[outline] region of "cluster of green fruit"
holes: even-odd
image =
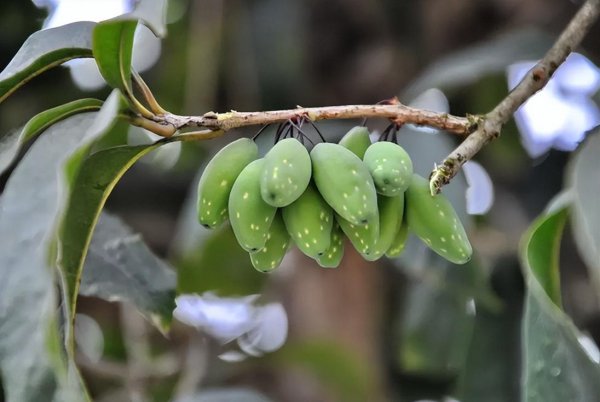
[[[360,254],[370,262],[385,256],[392,258],[401,255],[409,231],[417,235],[433,250],[451,262],[459,264],[467,262],[471,257],[472,249],[463,227],[450,203],[443,195],[431,196],[428,181],[414,173],[411,159],[402,147],[392,142],[371,142],[368,130],[364,127],[355,127],[344,136],[339,144],[319,143],[309,153],[303,144],[295,138],[286,138],[276,143],[263,158],[259,158],[258,148],[252,140],[243,138],[229,144],[219,151],[207,165],[199,182],[198,195],[198,220],[206,228],[214,228],[229,220],[240,246],[250,253],[252,263],[256,269],[265,272],[278,267],[292,242],[305,254],[313,258],[323,267],[337,267],[344,254],[344,234]]]

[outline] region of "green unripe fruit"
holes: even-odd
[[[391,142],[378,142],[371,145],[365,153],[363,160],[373,178],[377,193],[391,197],[403,194],[409,186],[413,172],[413,167],[412,162],[407,152],[400,146]]]
[[[367,128],[363,126],[356,126],[347,132],[341,140],[339,141],[339,145],[343,146],[351,151],[361,159],[362,159],[366,151],[371,144],[370,134]]]
[[[330,237],[330,245],[325,251],[322,255],[317,257],[317,261],[320,266],[326,268],[334,268],[338,267],[343,257],[344,251],[344,235],[339,225],[340,224],[335,223],[332,229]]]
[[[264,201],[273,206],[278,207],[283,207],[288,205],[295,201],[304,191],[309,184],[312,172],[311,161],[309,154],[305,147],[297,139],[290,138],[279,141],[265,156],[265,161],[260,181],[261,193]]]
[[[258,149],[255,143],[251,140],[247,138],[241,138],[223,147],[211,160],[205,168],[199,182],[197,203],[198,219],[202,225],[209,228],[213,228],[218,226],[227,220],[228,216],[228,202],[230,193],[236,179],[243,169],[251,162],[257,159],[258,155]]]
[[[371,255],[373,253],[375,245],[379,236],[379,218],[377,217],[370,220],[365,224],[361,225],[356,225],[344,219],[338,215],[336,219],[342,230],[351,242],[354,247],[363,257]]]
[[[410,232],[414,233],[434,251],[448,260],[456,264],[464,264],[470,260],[472,253],[472,249],[464,229],[452,205],[443,194],[431,195],[428,181],[422,177],[415,174],[408,189],[405,194],[406,210],[406,218]]]
[[[276,213],[276,208],[264,202],[261,196],[259,183],[264,161],[262,158],[252,162],[244,168],[235,181],[230,194],[228,207],[229,209],[231,226],[238,241],[241,247],[250,252],[255,252],[262,248],[265,244],[267,240],[267,234]]]
[[[253,265],[259,272],[268,272],[273,270],[279,266],[288,250],[290,243],[290,237],[285,227],[281,214],[277,213],[267,234],[267,240],[263,248],[249,255]]]
[[[313,185],[309,184],[303,194],[295,201],[282,209],[283,220],[288,231],[298,248],[305,254],[313,258],[315,258],[325,252],[330,244],[332,228],[334,220],[332,208],[328,205]]]
[[[408,226],[405,219],[404,220],[395,236],[394,240],[389,248],[386,252],[386,256],[389,258],[395,258],[401,255],[405,248],[406,243],[408,236]]]
[[[378,198],[379,214],[379,235],[369,255],[362,255],[367,261],[374,261],[382,257],[391,246],[399,229],[402,222],[404,207],[404,195],[393,197],[387,197],[379,194]]]
[[[377,204],[377,196],[372,178],[366,167],[358,157],[346,148],[337,144],[321,143],[315,146],[311,152],[314,181],[319,191],[327,203],[344,219],[356,225],[362,225],[378,219]]]

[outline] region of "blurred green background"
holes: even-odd
[[[101,362],[80,361],[83,373],[97,401],[166,401],[185,390],[207,387],[242,387],[255,389],[275,401],[410,401],[453,397],[461,401],[517,401],[520,378],[520,322],[524,290],[516,252],[522,233],[562,186],[567,153],[554,151],[533,161],[522,149],[516,127],[511,121],[499,139],[476,157],[493,179],[496,200],[491,211],[483,217],[464,216],[464,178],[460,177],[447,190],[463,217],[477,256],[466,266],[453,266],[415,246],[399,261],[366,262],[347,244],[345,257],[338,270],[324,270],[295,250],[274,274],[266,276],[255,271],[229,231],[202,232],[184,201],[194,193],[198,174],[207,157],[233,138],[255,134],[255,128],[228,133],[225,137],[200,144],[185,144],[176,166],[162,169],[159,164],[140,163],[129,171],[110,198],[106,207],[139,232],[157,254],[171,261],[179,269],[179,290],[185,292],[212,290],[222,295],[263,294],[264,300],[282,301],[289,316],[289,338],[282,350],[236,364],[217,359],[223,348],[177,322],[166,339],[127,306],[83,297],[79,309],[99,322],[105,340]],[[571,1],[515,0],[328,1],[308,0],[169,0],[171,22],[159,62],[143,75],[162,105],[174,113],[196,115],[209,111],[246,111],[376,102],[397,95],[405,103],[432,86],[442,89],[449,99],[451,114],[488,112],[507,92],[505,66],[515,61],[540,57],[577,8]],[[108,89],[86,94],[73,84],[66,68],[55,68],[34,79],[0,107],[0,131],[13,130],[41,110],[84,96],[107,97]],[[562,244],[564,308],[579,327],[600,341],[600,318],[597,300],[568,232]],[[0,65],[5,66],[29,34],[40,28],[46,15],[29,1],[6,0],[0,3]],[[432,136],[405,128],[400,139],[424,174],[456,144],[456,138],[443,134]],[[583,44],[588,58],[600,65],[599,25]],[[318,125],[328,138],[337,139],[356,122],[329,122]],[[386,122],[372,121],[370,127],[382,130]],[[0,190],[8,176],[0,176]]]

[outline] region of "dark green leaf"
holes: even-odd
[[[526,306],[523,322],[523,348],[524,352],[523,369],[523,400],[530,401],[560,402],[565,401],[596,401],[600,392],[600,366],[591,359],[579,343],[580,334],[570,319],[558,306],[558,255],[559,241],[568,211],[564,208],[542,216],[536,220],[524,239],[521,258],[527,279],[527,289]]]
[[[402,304],[401,316],[397,324],[401,328],[398,336],[397,351],[398,361],[402,370],[411,374],[433,376],[441,378],[453,378],[465,361],[473,328],[476,291],[477,287],[473,282],[473,271],[479,268],[473,261],[463,266],[456,266],[437,258],[432,260],[421,280],[411,281],[407,289],[406,297]],[[443,337],[438,336],[443,333]]]
[[[206,389],[197,394],[177,399],[177,402],[270,402],[271,400],[253,390],[240,388],[223,388],[221,389]]]
[[[84,160],[74,181],[61,229],[61,250],[59,264],[65,277],[67,287],[66,292],[73,319],[75,311],[75,305],[84,262],[91,239],[93,231],[105,202],[113,188],[125,172],[141,157],[156,148],[158,144],[137,146],[121,146],[100,151],[90,156]]]
[[[55,393],[63,395],[56,399],[71,400],[65,396],[66,371],[59,342],[57,298],[54,279],[53,247],[60,214],[66,202],[64,170],[72,154],[88,146],[91,141],[102,133],[103,125],[99,114],[86,113],[71,117],[52,126],[32,147],[12,174],[0,199],[0,336],[0,364],[5,392],[9,401],[22,402],[52,400]]]
[[[20,131],[16,131],[4,136],[0,137],[0,174],[12,163],[22,145],[41,133],[49,127],[57,122],[75,114],[99,110],[104,102],[94,99],[80,99],[42,112],[33,117],[29,121]]]
[[[524,291],[518,265],[512,258],[506,258],[501,260],[494,270],[494,288],[502,296],[503,308],[498,311],[491,311],[484,306],[477,305],[473,334],[468,350],[467,358],[461,372],[460,382],[456,398],[462,402],[514,402],[520,400],[521,382],[521,325]]]
[[[117,218],[104,213],[99,220],[93,235],[82,276],[81,285],[79,293],[86,296],[93,296],[112,301],[128,301],[162,330],[166,330],[171,321],[174,305],[176,279],[175,271],[153,254],[138,234],[134,234],[128,227]]]
[[[567,184],[572,194],[572,212],[573,232],[579,251],[589,270],[596,290],[600,293],[600,209],[598,205],[598,197],[600,193],[600,157],[600,127],[590,132],[574,157],[569,167],[567,177]]]
[[[462,394],[458,399],[464,402],[511,402],[519,400],[520,390],[520,366],[521,360],[519,343],[520,339],[520,311],[511,310],[500,314],[488,311],[484,309],[478,309],[472,338],[469,348],[462,381]]]
[[[15,56],[0,75],[0,103],[19,87],[37,75],[48,69],[63,63],[73,58],[92,57],[92,31],[96,24],[92,22],[78,22],[68,25],[36,32],[27,39]]]

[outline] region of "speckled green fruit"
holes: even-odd
[[[344,251],[344,235],[337,221],[333,226],[330,237],[330,245],[325,251],[322,255],[318,256],[316,260],[321,267],[328,268],[334,268],[338,267],[343,257]]]
[[[282,214],[285,225],[295,244],[303,253],[313,258],[323,254],[330,244],[332,228],[334,220],[332,208],[327,204],[313,184],[309,184],[303,194],[295,201],[282,209]]]
[[[229,209],[231,226],[238,241],[241,247],[250,252],[254,252],[260,250],[265,244],[267,240],[267,235],[276,212],[276,208],[266,203],[261,197],[259,181],[263,166],[264,160],[260,159],[252,162],[244,168],[235,181],[230,194],[228,207]]]
[[[351,242],[354,247],[363,257],[371,255],[373,253],[375,245],[379,236],[379,220],[378,216],[369,220],[366,224],[356,225],[344,219],[339,215],[335,217],[342,230]]]
[[[472,249],[463,226],[450,202],[442,193],[431,197],[428,181],[422,177],[414,174],[409,187],[405,194],[406,207],[405,212],[409,230],[415,234],[434,251],[448,260],[456,264],[463,264],[469,261],[472,255]]]
[[[397,232],[392,243],[389,248],[386,252],[386,256],[389,258],[395,258],[401,255],[405,248],[406,243],[408,236],[408,226],[405,219],[404,219]]]
[[[339,145],[343,146],[351,151],[361,159],[362,159],[366,151],[371,144],[370,134],[367,128],[363,126],[356,126],[347,132],[342,138],[339,142]]]
[[[352,152],[338,144],[320,143],[315,146],[310,154],[312,161],[314,181],[319,191],[327,203],[344,219],[356,225],[366,224],[378,219],[377,206],[377,196],[372,178],[363,162]]]
[[[290,237],[286,229],[280,213],[277,213],[267,234],[267,240],[263,248],[256,252],[250,253],[250,258],[253,265],[259,272],[268,272],[273,270],[279,266],[289,248],[290,242]]]
[[[211,160],[205,168],[198,185],[198,194],[197,203],[198,219],[201,224],[208,228],[213,228],[219,226],[228,219],[228,201],[231,190],[236,179],[243,169],[251,162],[257,159],[258,155],[258,149],[256,145],[252,140],[245,138],[241,138],[223,147]]]
[[[365,153],[363,160],[373,178],[377,192],[380,194],[391,197],[400,195],[404,193],[408,187],[412,177],[413,171],[413,167],[412,162],[407,152],[400,146],[391,142],[378,142],[371,145]]]
[[[294,138],[288,138],[278,142],[264,157],[265,161],[260,182],[262,196],[264,201],[273,206],[278,207],[283,207],[290,204],[299,198],[309,184],[312,172],[311,160],[309,154],[304,145]]]
[[[369,255],[362,255],[367,261],[374,261],[382,257],[390,247],[400,227],[402,221],[404,208],[404,195],[394,197],[390,197],[378,195],[379,219],[379,235],[376,241],[373,245]]]

